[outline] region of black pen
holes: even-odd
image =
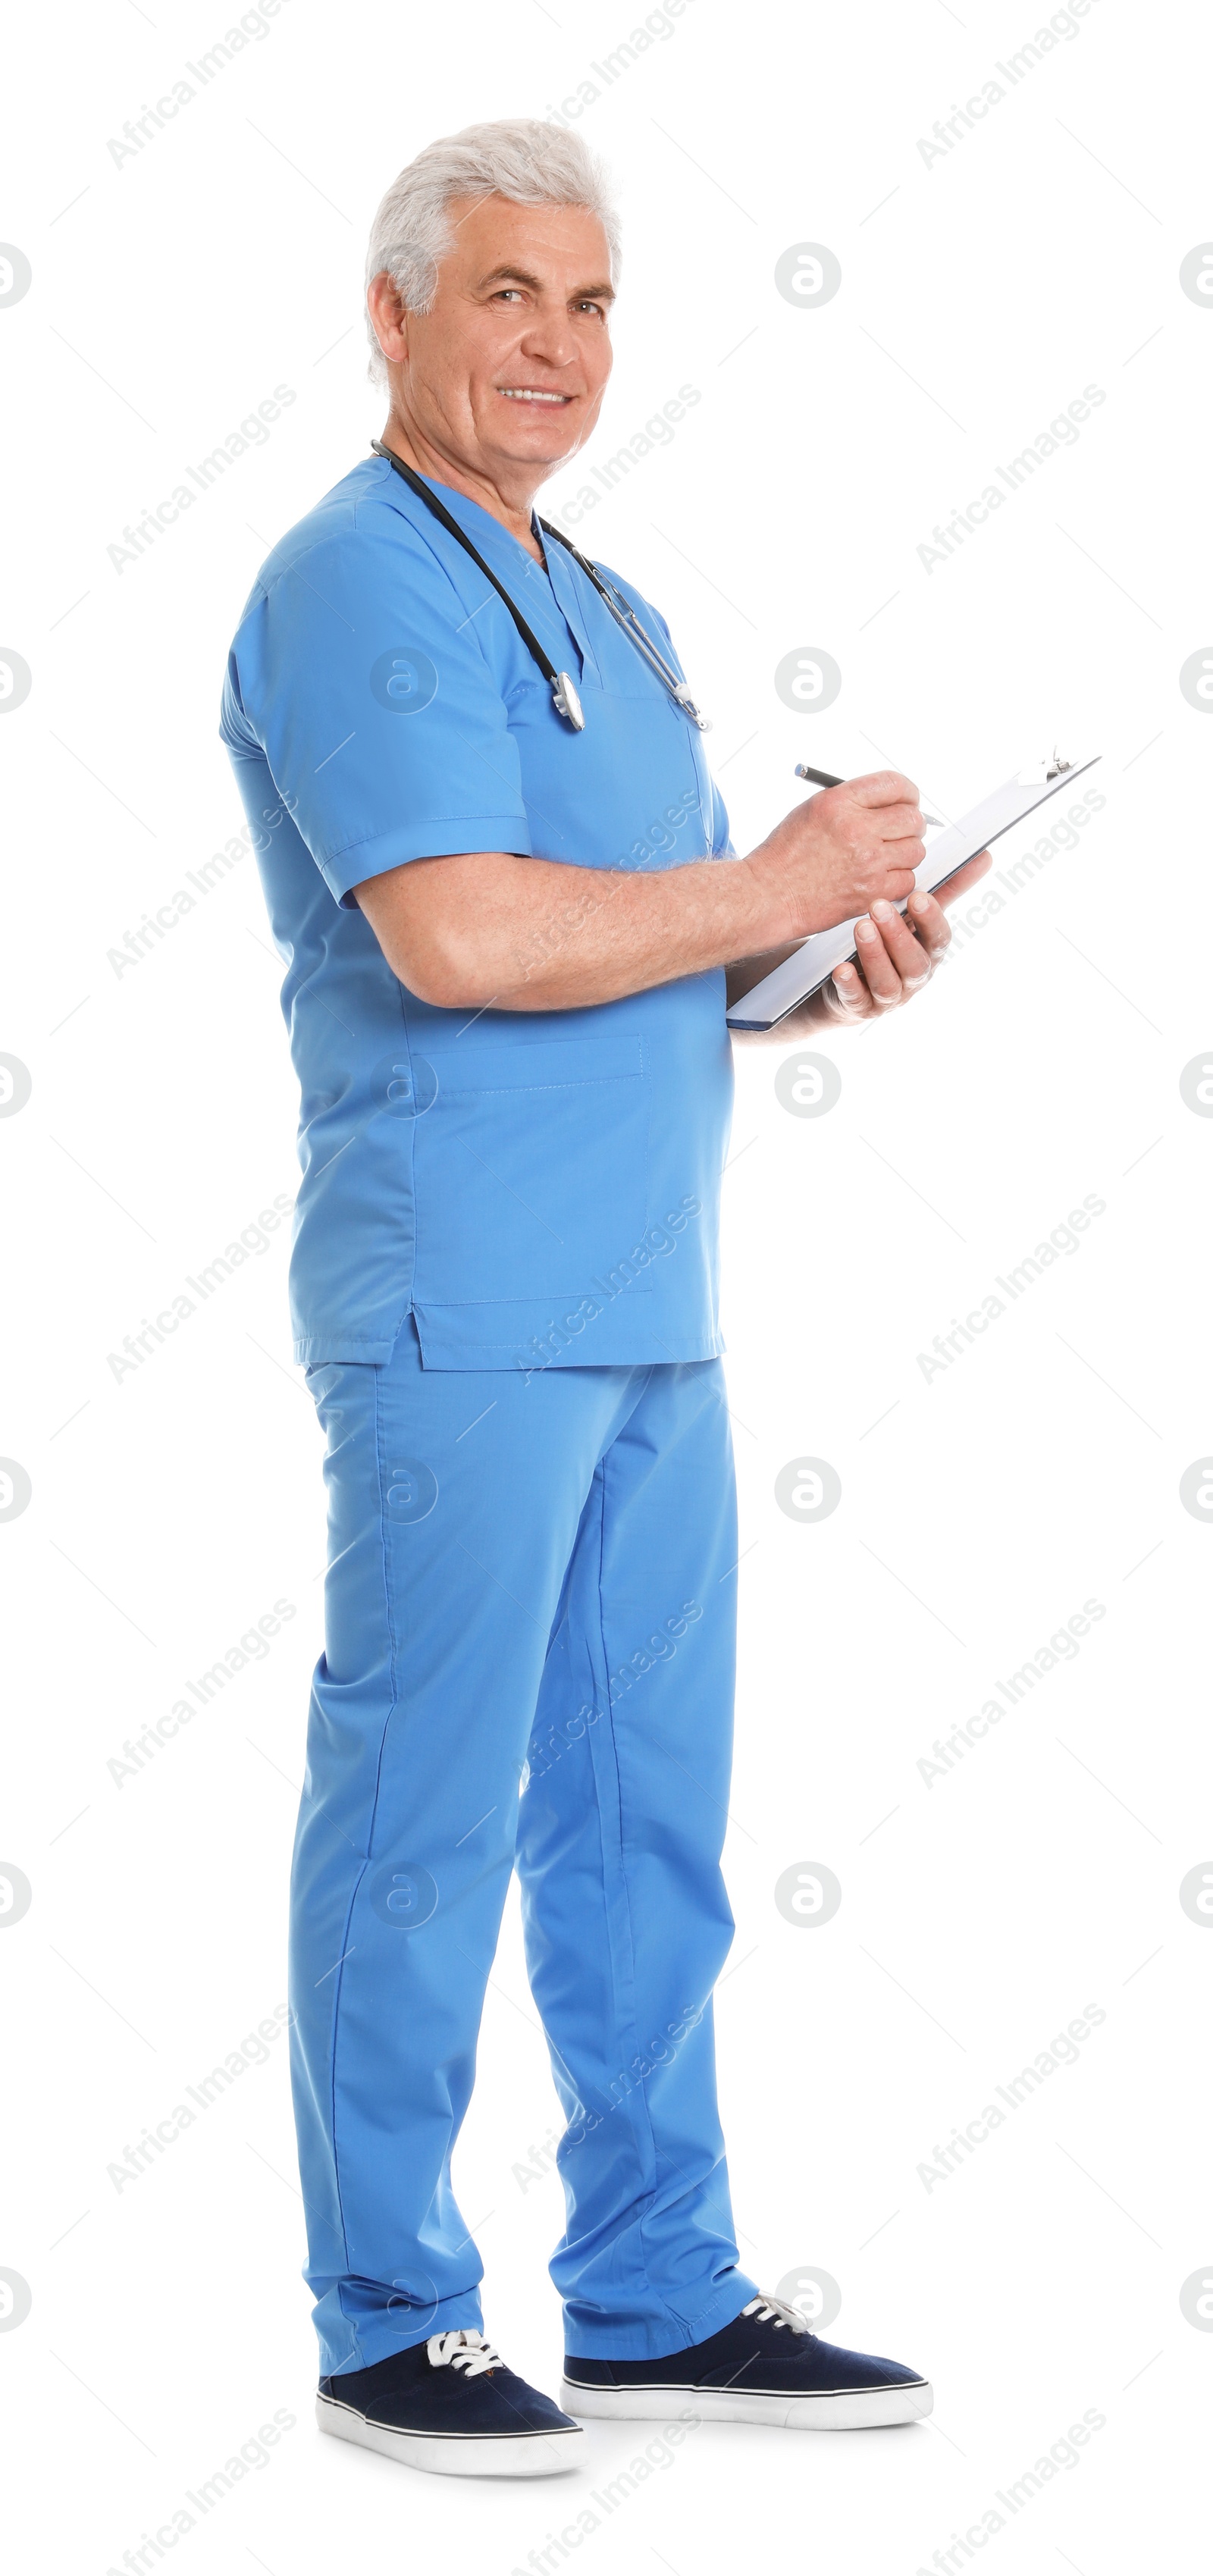
[[[842,778],[819,770],[806,764],[799,764],[793,774],[824,788],[830,788],[846,783]],[[924,813],[923,820],[926,825],[939,828],[938,819]]]

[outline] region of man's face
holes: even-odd
[[[441,448],[487,471],[536,468],[538,480],[582,445],[596,423],[611,365],[609,249],[600,220],[585,208],[561,205],[523,206],[493,196],[452,201],[449,211],[455,246],[440,264],[435,302],[429,314],[404,313],[386,276],[371,287],[371,306],[393,374],[394,402]]]

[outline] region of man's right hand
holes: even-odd
[[[896,906],[913,891],[915,870],[924,860],[923,820],[915,785],[899,773],[884,770],[818,793],[793,809],[744,861],[768,900],[778,901],[787,916],[787,940],[795,942],[861,914],[882,898]]]

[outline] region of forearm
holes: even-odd
[[[591,869],[492,852],[420,861],[354,889],[394,971],[419,997],[446,1007],[539,1011],[590,1007],[729,963],[740,954],[757,951],[784,927],[784,905],[744,861],[709,860],[651,873]],[[441,871],[442,904],[431,900],[430,872]]]
[[[418,858],[356,885],[352,890],[395,974],[421,1000],[452,1009],[544,1011],[592,1007],[741,960],[749,966],[748,982],[814,932],[860,914],[872,902],[909,896],[924,849],[915,789],[891,771],[823,793],[794,809],[744,859],[702,859],[645,871],[587,868],[499,851]]]

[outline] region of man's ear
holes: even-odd
[[[367,292],[367,307],[387,365],[401,364],[407,357],[407,315],[398,290],[388,271],[381,271],[371,280]],[[396,338],[398,345],[390,350],[383,345],[383,332]]]

